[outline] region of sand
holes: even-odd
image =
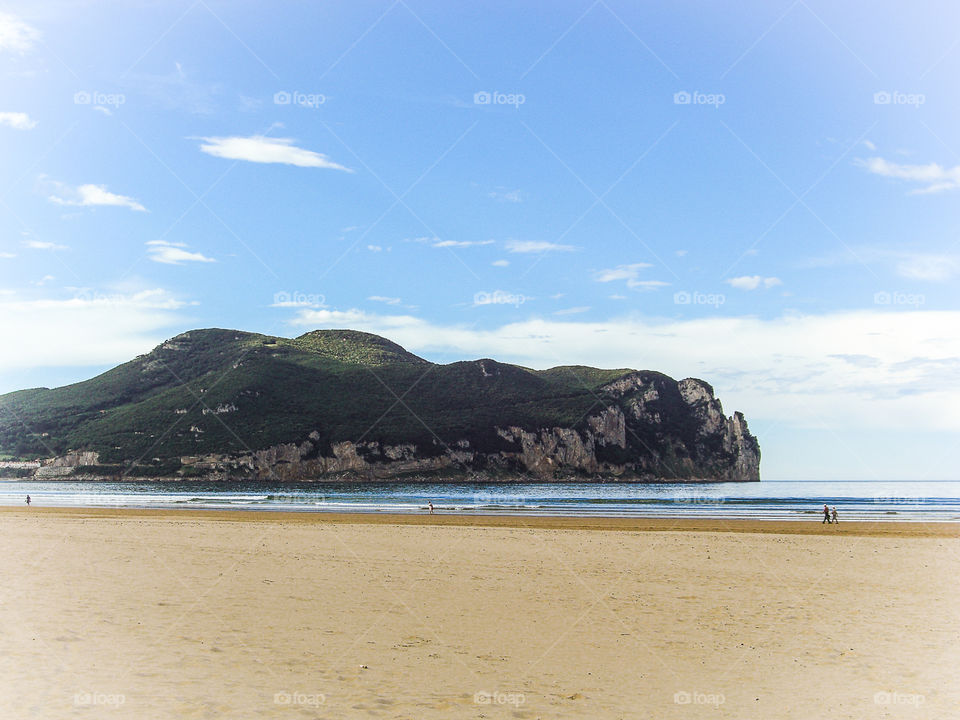
[[[0,716],[7,718],[738,718],[960,718],[960,528],[954,525],[785,523],[651,520],[647,521],[315,515],[276,513],[60,510],[37,508],[0,510]]]

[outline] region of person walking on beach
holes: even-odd
[[[830,511],[826,503],[823,508],[824,520],[823,518],[822,524],[824,523],[831,524],[831,518]]]
[[[27,495],[26,498],[26,503],[28,507],[29,507],[31,503],[31,499],[30,495]]]
[[[834,506],[831,511],[831,517],[832,523],[836,524],[838,523],[838,519],[837,510],[835,506]]]
[[[432,501],[428,501],[429,510],[429,514],[434,514],[434,505],[433,507]]]

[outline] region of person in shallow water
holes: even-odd
[[[823,508],[823,512],[824,518],[821,524],[825,523],[830,524],[831,522],[831,518],[830,511],[826,503]]]
[[[432,501],[428,501],[429,510],[429,514],[434,514],[434,505],[433,507]]]
[[[837,510],[835,506],[834,506],[831,511],[831,519],[834,524],[838,523],[838,519]]]
[[[26,498],[26,503],[29,507],[31,503],[31,499],[30,495],[27,495]]]

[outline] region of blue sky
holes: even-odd
[[[743,410],[761,441],[766,479],[954,479],[960,428],[958,250],[960,13],[953,3],[897,3],[757,2],[728,7],[704,3],[651,7],[605,0],[538,5],[494,2],[471,7],[416,1],[345,3],[93,2],[0,2],[0,331],[0,391],[82,380],[189,328],[220,326],[291,336],[319,327],[350,327],[384,334],[435,362],[486,356],[537,367],[576,363],[653,369],[710,380],[729,411]]]

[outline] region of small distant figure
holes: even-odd
[[[26,498],[26,503],[28,507],[30,506],[32,501],[30,495],[27,495]]]
[[[831,511],[831,519],[834,524],[839,523],[838,519],[837,510],[835,506],[834,506]]]
[[[432,501],[428,501],[429,510],[429,514],[434,514],[434,505],[433,507]]]
[[[823,513],[824,517],[822,523],[831,524],[831,514],[829,509],[826,503],[823,508]]]

